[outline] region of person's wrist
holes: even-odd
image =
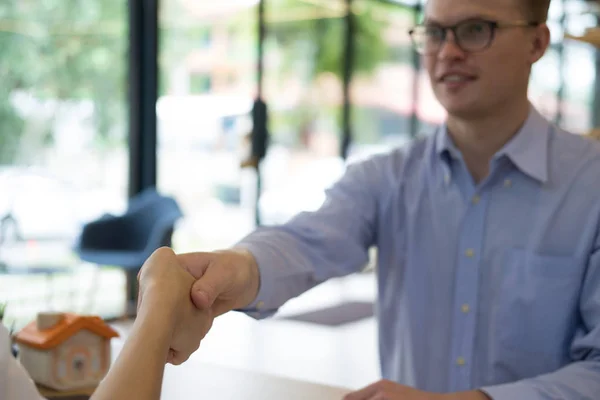
[[[255,300],[258,295],[260,284],[260,274],[258,264],[256,259],[252,253],[249,250],[241,248],[233,248],[231,251],[236,254],[236,257],[240,257],[240,264],[242,267],[240,268],[241,280],[244,284],[245,289],[240,297],[239,305],[238,303],[235,308],[244,308],[251,304]]]
[[[153,303],[146,302],[140,305],[131,332],[129,336],[134,338],[142,335],[149,341],[154,344],[152,351],[164,352],[165,362],[166,362],[171,340],[175,332],[176,321],[173,312],[167,313],[163,307],[153,307]]]
[[[174,311],[179,307],[178,302],[178,298],[171,293],[169,293],[162,288],[158,283],[150,283],[143,292],[138,311],[138,316],[145,318],[157,319],[169,324],[171,327],[174,323],[174,319],[176,314]]]
[[[141,331],[145,332],[158,331],[162,332],[161,337],[170,338],[174,335],[177,324],[176,313],[172,312],[167,312],[166,308],[160,307],[153,307],[150,305],[142,306],[138,311],[138,315],[136,316],[135,323]]]

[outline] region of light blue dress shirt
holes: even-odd
[[[443,126],[435,134],[416,140],[408,146],[349,166],[343,178],[328,191],[327,199],[319,211],[301,214],[283,226],[262,228],[242,240],[237,246],[249,249],[258,261],[262,284],[257,298],[246,311],[257,317],[271,316],[283,303],[327,279],[356,272],[366,264],[370,246],[378,246],[378,316],[381,371],[384,378],[431,392],[454,392],[479,388],[496,400],[600,399],[600,143],[563,131],[550,124],[532,107],[529,117],[517,135],[493,158],[488,178],[476,185]]]

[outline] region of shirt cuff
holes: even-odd
[[[277,311],[278,307],[274,302],[274,278],[275,274],[273,270],[273,264],[267,250],[258,244],[253,243],[248,240],[240,242],[233,247],[249,251],[254,257],[258,266],[260,280],[258,293],[254,301],[244,308],[235,310],[236,311],[243,312],[256,319],[263,319],[274,315]]]
[[[522,399],[535,400],[539,397],[539,393],[528,384],[524,382],[513,382],[515,383],[510,383],[486,387],[480,388],[479,390],[488,396],[493,400],[507,400]]]

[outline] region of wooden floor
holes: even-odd
[[[337,327],[330,327],[276,318],[258,321],[239,313],[230,313],[216,319],[211,331],[202,343],[201,348],[194,354],[189,362],[201,362],[339,387],[355,389],[365,386],[379,379],[379,373],[375,319],[371,318]],[[361,274],[328,282],[291,301],[282,308],[281,315],[288,315],[350,300],[373,300],[375,296],[375,283],[373,274]],[[116,328],[127,330],[127,322]],[[116,347],[121,344],[116,340]]]

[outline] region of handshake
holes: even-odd
[[[176,365],[183,363],[198,349],[201,341],[211,328],[214,318],[231,310],[245,307],[254,300],[258,292],[260,280],[257,262],[249,251],[238,249],[207,253],[200,252],[177,255],[169,248],[164,247],[155,251],[144,264],[139,274],[138,318],[143,319],[148,317],[161,318],[170,338],[169,350],[166,362]]]

